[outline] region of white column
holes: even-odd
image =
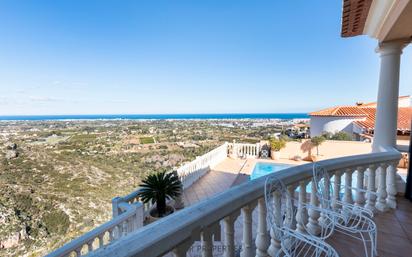
[[[399,89],[400,59],[402,48],[406,45],[404,41],[391,41],[380,43],[377,50],[380,54],[381,59],[378,92],[375,128],[373,142],[373,152],[379,152],[388,150],[396,147],[397,121]]]

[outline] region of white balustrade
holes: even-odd
[[[228,149],[228,143],[224,143],[224,144],[203,155],[198,157],[194,160],[182,166],[177,169],[177,173],[183,185],[183,190],[189,187],[208,172],[212,168],[216,165],[223,161],[227,157]]]
[[[229,143],[228,146],[229,151],[232,158],[257,158],[259,157],[260,149],[260,145],[259,143],[253,144],[241,143],[237,143],[233,142],[235,143]]]
[[[187,252],[194,242],[199,241],[202,247],[196,255],[211,257],[219,247],[213,248],[214,242],[224,245],[224,256],[231,257],[236,255],[235,249],[241,244],[242,248],[240,255],[244,257],[256,256],[260,257],[275,256],[280,248],[280,243],[273,230],[268,226],[266,217],[267,211],[264,199],[265,176],[232,188],[214,197],[181,210],[158,221],[145,226],[134,232],[118,238],[114,238],[110,244],[102,243],[104,247],[92,245],[92,250],[88,256],[115,256],[119,257],[138,256],[162,256],[169,253],[177,257],[186,256]],[[378,202],[383,203],[394,201],[393,178],[396,173],[395,163],[400,159],[400,155],[397,151],[376,153],[332,159],[317,162],[328,171],[333,179],[332,186],[340,189],[340,176],[345,172],[345,184],[351,186],[351,174],[356,171],[356,179],[362,182],[356,181],[356,187],[349,190],[363,189],[363,177],[367,176],[367,190],[371,192],[366,195],[366,206],[375,206],[373,195],[378,192],[379,197]],[[303,208],[307,196],[306,186],[312,179],[312,163],[289,168],[267,176],[275,176],[283,181],[290,193],[294,193],[298,185],[299,191],[295,221],[297,230],[302,232],[306,228],[311,233],[316,234],[320,232],[319,220],[320,214],[314,210]],[[101,239],[103,233],[115,234],[116,226],[111,225],[97,232],[91,237],[75,239],[79,242],[74,248],[72,242],[62,248],[70,247],[71,252],[81,251],[83,246],[88,247],[88,242]],[[283,222],[280,210],[280,196],[275,196],[273,206],[275,222]],[[319,202],[316,194],[316,186],[311,182],[310,201],[310,206],[318,206]],[[224,236],[220,239],[213,227],[217,224],[223,224],[222,232]],[[378,191],[375,186],[375,169],[380,169],[378,177]],[[362,205],[362,197],[355,193],[355,204]],[[61,249],[54,252],[49,256],[64,256]],[[241,211],[242,221],[234,222]],[[345,201],[354,200],[346,192]],[[253,249],[253,238],[255,237],[256,253]],[[338,200],[339,193],[331,197]],[[124,217],[127,212],[121,213],[118,217]],[[257,215],[252,215],[256,205]],[[367,173],[362,167],[368,167]],[[238,237],[236,233],[244,233]],[[127,221],[129,216],[122,220]],[[120,205],[120,209],[125,208]],[[268,234],[270,230],[270,239]]]
[[[88,254],[92,252],[97,249],[101,248],[110,243],[114,242],[120,238],[127,235],[135,229],[129,225],[134,224],[134,221],[139,214],[139,209],[141,209],[141,203],[135,203],[129,207],[129,209],[115,218],[86,233],[78,238],[72,241],[48,255],[48,256],[57,257],[69,256],[74,253],[76,257],[77,256],[83,256]]]

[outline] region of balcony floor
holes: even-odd
[[[398,208],[384,213],[378,213],[374,219],[378,227],[378,251],[379,257],[405,257],[412,256],[412,202],[402,197],[398,197],[397,201],[398,203]],[[329,243],[339,252],[341,257],[348,256],[357,256],[364,251],[361,243],[347,236],[340,234],[334,234]]]

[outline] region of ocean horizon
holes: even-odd
[[[296,119],[308,119],[309,117],[307,113],[227,113],[225,114],[99,114],[77,115],[6,115],[0,116],[0,121],[37,121],[60,120],[177,120],[197,120],[220,119],[283,119],[287,120]]]

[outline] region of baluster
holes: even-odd
[[[349,169],[348,168],[345,172],[345,184],[344,191],[343,202],[346,203],[353,204],[352,189],[352,176],[353,170]]]
[[[242,250],[240,254],[241,257],[250,257],[254,256],[253,246],[252,221],[252,216],[253,208],[254,210],[256,204],[249,204],[242,208],[243,224],[243,235],[242,246]]]
[[[304,233],[306,232],[305,226],[307,222],[307,210],[305,206],[306,200],[306,189],[307,181],[304,181],[304,180],[299,182],[299,197],[298,208],[296,216],[297,226],[297,231]]]
[[[321,229],[318,222],[320,215],[319,211],[318,211],[313,208],[309,208],[308,215],[309,213],[309,221],[307,226],[308,232],[314,235],[319,235],[321,230]],[[310,205],[316,207],[319,205],[319,201],[317,195],[317,187],[314,181],[312,179],[311,186]]]
[[[391,164],[390,162],[387,171],[387,191],[388,195],[386,201],[388,207],[391,208],[396,209],[397,204],[396,201],[397,188],[396,185],[396,178],[397,168],[398,162],[392,162]]]
[[[374,165],[369,165],[368,170],[368,182],[366,198],[367,198],[365,207],[373,212],[375,212],[376,211],[375,206],[375,201],[376,197],[375,192],[375,174],[376,166]]]
[[[99,248],[103,247],[104,245],[104,234],[100,234],[98,237],[99,241]]]
[[[335,171],[333,189],[332,203],[332,207],[335,211],[336,210],[340,207],[339,206],[336,201],[340,201],[341,180],[342,172],[340,171]]]
[[[379,178],[378,183],[378,192],[377,190],[378,196],[375,208],[376,207],[379,211],[386,211],[388,210],[388,206],[386,204],[387,193],[386,190],[386,170],[388,166],[386,163],[383,163],[382,165],[381,163],[378,169],[378,174]]]
[[[120,226],[122,229],[120,234],[119,237],[123,237],[127,235],[127,230],[128,226],[127,225],[128,223],[128,219],[125,220],[125,222],[124,220]]]
[[[213,257],[213,246],[212,233],[208,227],[201,232],[201,243],[202,257]]]
[[[236,212],[224,218],[223,222],[224,222],[225,239],[224,256],[227,257],[234,257],[235,255],[235,251],[234,232],[234,223],[236,219],[239,216],[240,212]]]
[[[187,256],[187,252],[188,250],[191,246],[193,242],[190,237],[189,239],[187,239],[172,250],[173,257],[185,257]]]
[[[295,190],[297,186],[296,184],[293,184],[287,187],[288,193],[288,197],[292,198],[291,199],[287,201],[287,211],[286,215],[291,218],[288,220],[292,223],[287,225],[293,230],[296,229],[296,222],[295,217],[291,217],[294,215],[295,211],[294,198],[295,194]],[[289,206],[290,203],[293,206]]]
[[[93,250],[93,240],[89,240],[91,241],[87,242],[88,249],[88,253],[92,252]]]
[[[75,249],[76,256],[79,257],[83,254],[81,254],[82,247]]]
[[[357,170],[357,180],[356,182],[357,186],[355,204],[357,206],[364,206],[365,202],[364,186],[364,177],[365,167],[358,167]]]
[[[108,230],[109,234],[109,240],[110,242],[114,241],[114,237],[113,232],[114,234],[114,228],[112,228]]]
[[[281,244],[279,236],[277,229],[281,227],[283,220],[282,221],[283,218],[281,212],[281,196],[280,192],[274,192],[273,195],[273,207],[274,213],[273,215],[275,220],[273,220],[274,224],[270,224],[270,245],[267,251],[268,255],[272,257],[278,256],[277,255],[280,249],[280,244]],[[262,255],[255,255],[258,256],[267,256],[265,252],[263,252]]]
[[[255,243],[256,245],[256,257],[267,257],[267,250],[269,245],[268,241],[268,237],[266,219],[266,211],[265,200],[261,197],[258,201],[258,227],[256,239]]]
[[[332,202],[331,202],[333,195],[331,197],[330,183],[331,183],[330,179],[331,178],[327,179],[329,176],[325,177],[323,177],[323,179],[318,183],[323,183],[323,192],[321,192],[321,199],[320,205],[322,209],[328,209],[332,206]],[[324,216],[327,215],[323,212],[320,213],[320,218],[318,219],[318,223],[319,223],[321,227],[323,227],[327,226],[327,217]],[[322,234],[322,230],[321,228],[321,232]]]

